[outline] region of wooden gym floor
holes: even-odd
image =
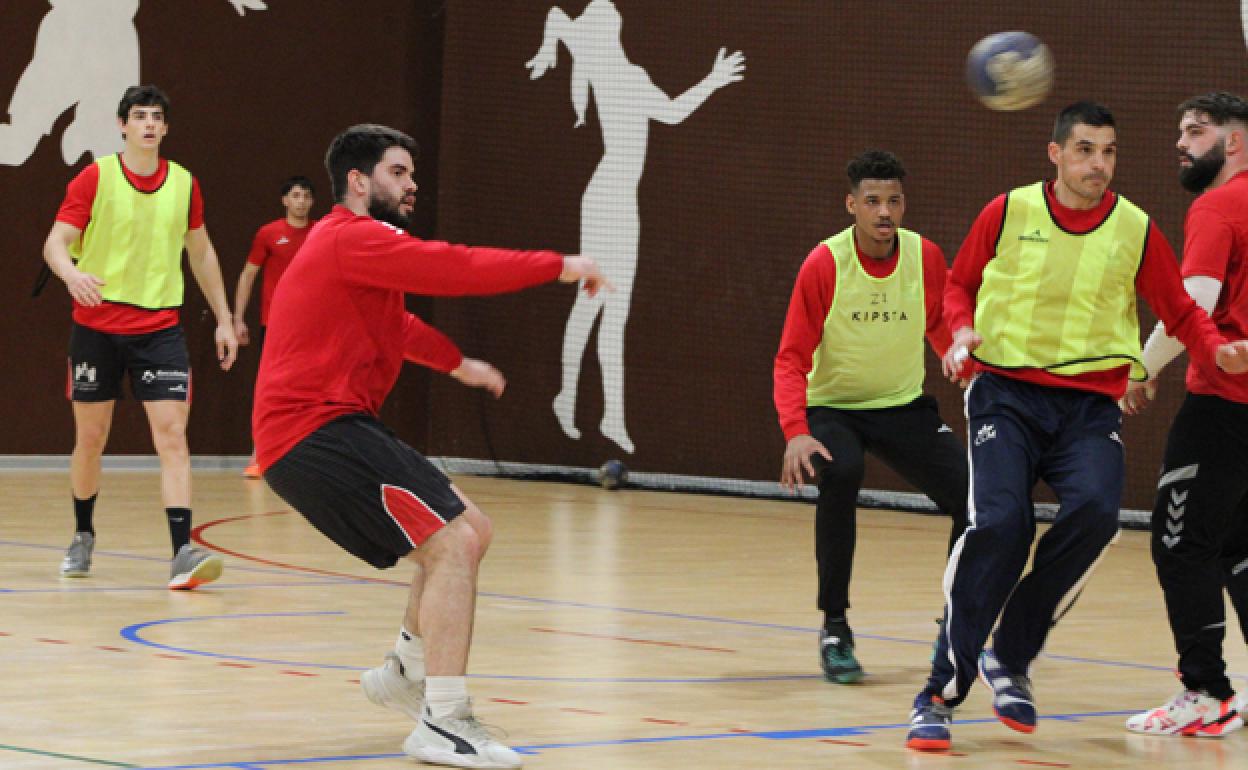
[[[1176,692],[1171,641],[1143,532],[1124,532],[1032,671],[1042,722],[1030,737],[996,723],[981,684],[956,715],[953,753],[930,755],[904,749],[910,702],[924,679],[938,610],[946,522],[933,516],[864,510],[860,522],[851,618],[868,678],[858,686],[829,685],[818,673],[811,505],[467,477],[456,481],[494,520],[497,537],[483,567],[470,685],[482,720],[500,726],[531,768],[558,770],[653,768],[906,768],[910,770],[970,770],[974,768],[1248,768],[1248,730],[1220,740],[1131,736],[1121,726],[1127,714],[1159,704]],[[154,472],[106,472],[97,515],[98,542],[91,578],[61,579],[56,569],[72,530],[66,474],[0,473],[0,575],[0,766],[6,769],[175,768],[382,770],[420,766],[400,754],[406,719],[367,702],[357,678],[392,646],[404,603],[407,568],[378,572],[342,553],[259,483],[223,471],[195,473],[196,538],[228,556],[224,579],[192,593],[167,592],[168,540]],[[1233,619],[1227,654],[1237,684],[1244,684],[1248,655]]]

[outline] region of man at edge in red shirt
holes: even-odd
[[[1177,668],[1183,689],[1165,704],[1127,719],[1129,731],[1151,734],[1222,736],[1243,726],[1243,698],[1236,699],[1222,652],[1226,621],[1222,592],[1224,582],[1244,631],[1248,622],[1248,377],[1228,374],[1192,356],[1186,375],[1187,394],[1169,432],[1151,522],[1152,552],[1179,658]],[[1180,105],[1179,180],[1186,189],[1200,194],[1186,214],[1182,272],[1187,293],[1209,313],[1221,333],[1230,339],[1248,337],[1248,101],[1225,92],[1197,96]],[[1157,374],[1184,349],[1159,323],[1142,351],[1149,381],[1130,385],[1124,401],[1125,412],[1136,413],[1153,396]]]

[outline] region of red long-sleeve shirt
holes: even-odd
[[[256,388],[252,427],[258,465],[265,470],[313,431],[338,416],[361,412],[376,415],[397,379],[404,358],[445,373],[457,368],[464,358],[451,340],[404,309],[404,293],[438,296],[484,295],[512,291],[554,280],[562,272],[563,258],[555,252],[477,248],[417,239],[399,229],[336,205],[330,214],[317,223],[276,289]]]
[[[1206,276],[1222,282],[1222,289],[1211,316],[1218,329],[1229,339],[1248,339],[1248,205],[1248,172],[1240,172],[1224,184],[1201,195],[1190,207],[1186,218],[1184,255],[1181,270],[1183,277]],[[1228,374],[1217,367],[1191,360],[1186,377],[1187,389],[1193,393],[1216,396],[1248,405],[1248,376]]]
[[[1179,338],[1197,358],[1213,365],[1217,346],[1226,342],[1207,315],[1187,294],[1182,284],[1176,255],[1160,230],[1151,219],[1144,253],[1136,279],[1136,289],[1163,322],[1169,334]],[[945,289],[944,312],[949,329],[953,331],[973,325],[974,312],[985,266],[994,256],[1004,221],[1006,197],[1004,193],[991,201],[979,214],[956,257]],[[1046,386],[1071,388],[1104,394],[1117,400],[1125,394],[1130,367],[1125,365],[1102,371],[1063,375],[1036,368],[1000,369],[976,362],[975,367],[1018,380]],[[1085,210],[1070,209],[1058,202],[1053,192],[1053,182],[1045,184],[1045,194],[1056,223],[1066,231],[1078,234],[1091,232],[1110,215],[1117,195],[1108,190],[1097,207]]]
[[[812,250],[801,267],[792,294],[773,371],[773,398],[786,441],[809,432],[806,414],[807,377],[813,366],[813,355],[822,340],[824,325],[835,294],[837,272],[835,259],[828,247],[821,243]],[[951,343],[950,333],[942,318],[942,302],[948,269],[943,252],[935,243],[922,238],[922,258],[926,316],[926,338],[938,355],[942,357]],[[863,254],[854,241],[860,263],[869,274],[877,278],[888,277],[896,267],[898,259],[897,249],[888,259],[876,259]]]

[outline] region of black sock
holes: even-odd
[[[824,631],[831,632],[841,630],[848,627],[847,619],[844,613],[834,616],[829,614],[825,616]]]
[[[93,513],[96,500],[98,496],[98,492],[87,499],[80,499],[73,496],[74,513],[76,521],[76,532],[84,532],[92,534],[94,537],[95,532],[93,528]]]
[[[176,556],[181,547],[189,543],[192,517],[190,508],[174,507],[167,507],[166,511],[174,554]]]

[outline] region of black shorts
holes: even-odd
[[[180,325],[145,334],[129,335],[103,333],[74,323],[71,330],[67,394],[73,402],[105,402],[122,398],[122,380],[128,373],[132,395],[139,401],[191,401],[191,374],[184,332]]]
[[[466,506],[452,488],[450,480],[424,456],[394,436],[391,431],[370,415],[356,414],[334,419],[305,438],[267,470],[263,476],[272,489],[320,531],[351,554],[378,568],[389,568],[463,512]]]

